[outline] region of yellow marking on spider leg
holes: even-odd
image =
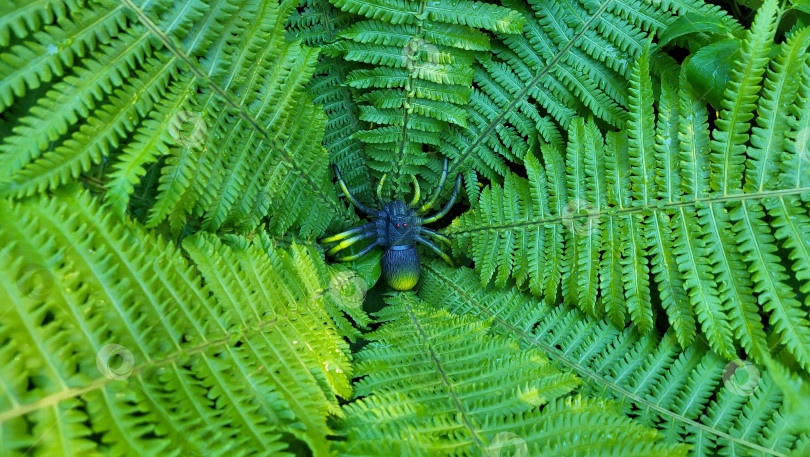
[[[336,234],[334,235],[329,237],[323,238],[318,242],[322,243],[329,243],[341,240],[345,238],[350,235],[344,234]]]
[[[438,254],[441,258],[449,264],[449,266],[454,267],[455,267],[455,265],[451,258],[446,254],[443,252],[439,251]]]
[[[413,175],[411,175],[415,190],[414,193],[414,197],[412,201],[409,206],[410,207],[414,207],[418,202],[420,198],[420,187],[417,178]]]
[[[362,234],[344,240],[335,246],[331,248],[327,251],[327,254],[332,255],[352,245],[361,240],[369,238],[370,236],[366,234]]]
[[[452,267],[455,267],[455,265],[451,258],[440,249],[431,242],[418,235],[417,240],[429,248],[442,258],[446,262]]]
[[[337,241],[342,240],[350,236],[358,234],[362,234],[373,230],[374,224],[375,223],[371,222],[335,234],[331,236],[320,239],[319,242],[323,244]]]
[[[433,195],[429,201],[425,203],[422,207],[418,209],[418,213],[423,213],[431,209],[436,202],[440,194],[442,188],[445,182],[447,176],[448,164],[448,159],[445,157],[443,165],[442,174],[439,181],[438,185],[435,190]]]
[[[329,243],[337,241],[342,240],[358,232],[354,230],[347,230],[347,231],[335,234],[335,235],[321,239],[319,242],[322,243]]]
[[[373,242],[365,248],[359,252],[355,254],[334,259],[337,261],[342,262],[346,262],[355,260],[361,257],[375,248],[379,245],[379,240]]]
[[[461,181],[461,176],[459,173],[456,178],[454,189],[449,201],[447,203],[439,212],[429,218],[425,218],[422,222],[424,224],[428,224],[436,221],[440,219],[446,215],[450,210],[453,206],[458,195],[460,187]]]
[[[358,253],[359,254],[355,254],[347,256],[341,257],[339,259],[335,259],[341,262],[347,262],[355,260],[361,257],[362,256]]]
[[[339,185],[345,196],[353,203],[353,198],[350,193],[345,183],[342,179],[339,179]]]
[[[451,245],[451,241],[450,238],[442,234],[436,232],[432,232],[425,230],[424,229],[424,233],[428,234],[430,236],[434,237],[439,240],[445,243],[449,246]]]
[[[338,181],[340,187],[347,199],[358,209],[363,212],[367,214],[374,214],[375,212],[361,204],[351,193],[347,187],[344,181],[337,165],[333,163],[333,169],[336,177]]]
[[[385,180],[387,176],[387,172],[385,175],[384,173],[380,180],[377,187],[376,192],[378,199],[378,200],[382,201],[382,192]]]

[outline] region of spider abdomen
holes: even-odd
[[[381,260],[381,264],[382,274],[387,284],[397,290],[411,290],[417,283],[420,276],[420,264],[418,254],[415,245],[405,245],[401,246],[394,246],[385,250]]]

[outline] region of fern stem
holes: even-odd
[[[476,139],[459,157],[450,168],[448,175],[453,176],[456,170],[501,123],[506,116],[518,105],[535,85],[539,82],[561,61],[563,57],[587,31],[590,27],[606,10],[608,6],[613,0],[606,0],[599,8],[587,21],[583,23],[582,29],[571,38],[536,76],[532,78],[529,82],[491,122],[487,126]]]
[[[547,346],[528,334],[502,319],[456,285],[455,282],[444,277],[439,270],[428,264],[425,268],[430,270],[432,274],[441,279],[475,308],[477,312],[496,322],[505,329],[525,342],[542,350],[546,355],[555,359],[577,372],[581,376],[586,377],[606,387],[637,404],[653,410],[664,416],[668,416],[673,420],[678,421],[741,445],[761,452],[765,454],[780,457],[786,457],[786,455],[750,442],[743,440],[691,419],[653,403],[613,382],[601,375],[588,369],[570,358],[566,354],[551,346]]]
[[[257,120],[247,112],[243,106],[237,103],[206,74],[194,64],[192,60],[169,39],[145,13],[130,0],[120,0],[123,5],[134,11],[140,22],[156,36],[176,57],[185,62],[197,78],[205,81],[207,86],[215,93],[229,106],[233,109],[258,132],[271,143],[271,147],[279,153],[280,158],[299,174],[309,188],[334,211],[339,211],[334,202],[326,197],[312,181],[308,175],[291,156],[282,143],[276,137],[271,137],[268,131],[259,125]]]
[[[54,394],[43,397],[36,401],[7,411],[0,412],[0,424],[12,419],[23,416],[32,412],[58,404],[69,399],[79,397],[89,392],[102,389],[107,385],[118,380],[102,376],[89,382],[86,386],[70,388]],[[259,332],[266,327],[276,324],[279,319],[274,318],[259,323],[254,327],[249,327],[237,334],[230,334],[216,340],[212,340],[200,345],[169,354],[165,359],[155,360],[133,367],[130,377],[136,377],[149,368],[154,368],[174,364],[182,357],[184,358],[203,353],[210,347],[227,345],[234,339],[234,335],[238,336],[240,342],[252,331]]]
[[[411,103],[414,97],[413,92],[414,77],[412,71],[408,78],[406,85],[406,99],[403,103],[403,121],[400,142],[398,149],[397,157],[396,178],[392,181],[396,182],[396,186],[399,187],[402,180],[402,172],[404,168],[403,158],[405,146],[407,141],[407,133],[410,116]],[[426,1],[420,1],[419,6],[419,12],[417,17],[423,17],[426,5]],[[423,33],[422,22],[420,18],[416,31],[415,36],[419,37]]]
[[[481,449],[487,449],[469,419],[468,414],[453,388],[453,385],[448,378],[445,370],[435,351],[431,346],[429,340],[422,327],[417,320],[412,308],[406,300],[401,301],[408,310],[410,320],[412,321],[423,341],[426,348],[427,348],[439,374],[448,390],[448,394],[452,399],[456,408],[461,415],[461,420],[468,429],[475,444]],[[408,296],[403,294],[403,298]]]
[[[599,211],[577,216],[583,218],[598,218],[602,216],[614,216],[652,211],[654,212],[669,209],[674,209],[701,204],[725,203],[726,202],[768,198],[802,194],[810,191],[810,187],[794,188],[742,194],[731,194],[708,198],[669,203],[665,204],[624,208],[612,211]],[[454,234],[465,234],[496,229],[507,229],[540,225],[570,223],[571,216],[559,217],[540,219],[509,224],[494,225],[477,227],[472,229],[455,231],[449,230]]]

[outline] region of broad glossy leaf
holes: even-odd
[[[703,14],[693,13],[687,13],[676,20],[666,29],[659,35],[659,46],[664,47],[675,39],[691,34],[700,33],[716,34],[734,36],[734,32],[727,22],[716,16],[707,16]]]
[[[741,44],[740,40],[734,38],[717,42],[700,49],[685,63],[686,73],[688,78],[692,84],[697,95],[701,98],[705,98],[714,108],[719,109],[725,88],[730,77],[732,64],[739,54]]]

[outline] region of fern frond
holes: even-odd
[[[735,60],[731,79],[724,95],[723,108],[716,122],[718,128],[711,143],[712,190],[724,195],[736,191],[743,175],[746,149],[745,144],[749,138],[750,121],[754,116],[755,104],[763,75],[769,62],[767,57],[776,29],[777,2],[773,0],[764,2],[758,13],[750,31],[747,32],[742,46],[739,60]]]
[[[316,67],[316,74],[309,86],[315,96],[313,102],[324,107],[328,120],[322,143],[329,153],[330,161],[338,165],[350,191],[362,201],[372,201],[372,175],[366,162],[367,158],[361,142],[352,136],[354,132],[368,128],[360,119],[356,102],[356,93],[345,84],[352,69],[346,62],[323,56]]]
[[[626,132],[607,135],[606,152],[602,152],[601,135],[594,125],[587,130],[596,141],[583,141],[583,121],[573,120],[568,133],[567,170],[559,174],[559,160],[546,156],[543,165],[532,159],[524,159],[528,180],[513,175],[507,178],[503,187],[496,183],[483,190],[476,206],[453,222],[446,232],[453,235],[455,248],[473,258],[483,285],[495,277],[499,286],[514,278],[518,284],[546,282],[544,287],[529,287],[536,294],[555,298],[557,285],[547,283],[559,270],[564,301],[592,316],[607,315],[616,325],[624,325],[627,315],[643,334],[652,328],[655,304],[659,299],[680,344],[686,348],[700,333],[714,351],[732,360],[740,347],[757,362],[763,363],[772,351],[766,335],[776,331],[800,367],[810,370],[810,325],[801,311],[807,285],[808,221],[802,199],[808,190],[796,176],[806,175],[806,165],[796,163],[802,149],[792,139],[802,135],[806,114],[787,110],[793,96],[782,88],[799,89],[798,103],[804,102],[810,69],[804,55],[806,31],[797,29],[770,68],[763,97],[749,96],[751,107],[759,101],[763,115],[752,138],[752,162],[745,182],[740,168],[731,162],[721,170],[716,153],[707,157],[710,144],[705,105],[696,99],[682,74],[678,93],[663,79],[656,121],[653,110],[652,85],[645,53],[640,57],[631,73],[630,121]],[[500,242],[504,240],[540,238],[551,226],[567,227],[562,266],[536,261],[532,247]],[[771,9],[764,8],[751,36],[767,33]],[[725,192],[716,186],[718,176],[739,176]],[[734,87],[748,87],[750,77],[737,71]],[[782,245],[793,263],[784,264],[778,252]],[[725,125],[719,122],[713,138],[725,136]],[[506,202],[518,202],[518,212],[506,208]],[[542,195],[543,199],[530,207],[525,203]],[[501,194],[508,181],[513,192]],[[598,294],[594,294],[595,273],[598,277]],[[553,194],[563,199],[559,204],[549,197]],[[548,211],[539,213],[534,207],[547,207]],[[533,265],[531,271],[519,265]],[[567,192],[560,186],[567,181]]]
[[[751,143],[753,147],[746,152],[751,159],[746,162],[746,186],[748,191],[763,191],[771,183],[778,183],[780,164],[780,157],[774,153],[782,148],[786,140],[785,133],[789,128],[788,119],[790,115],[789,108],[795,101],[801,79],[807,49],[810,44],[810,28],[804,27],[791,35],[767,72],[763,86],[763,93],[759,100],[756,124],[751,130]]]
[[[262,245],[231,235],[226,243],[212,235],[198,234],[183,243],[194,264],[189,264],[177,248],[128,220],[123,221],[100,207],[86,191],[60,190],[55,198],[35,197],[16,203],[0,200],[5,219],[0,234],[5,249],[0,257],[0,290],[7,312],[0,327],[3,360],[12,355],[22,363],[2,364],[0,374],[6,393],[0,407],[0,423],[4,436],[14,432],[14,439],[1,441],[2,455],[126,455],[182,449],[211,451],[213,455],[228,455],[241,446],[276,455],[290,455],[283,434],[307,444],[314,455],[329,455],[327,416],[340,414],[336,398],[351,396],[348,347],[325,309],[341,306],[329,291],[328,268],[316,251],[292,244],[288,250],[273,246],[266,234]]]
[[[452,313],[492,322],[492,333],[516,342],[525,350],[539,349],[557,365],[577,375],[583,382],[579,390],[584,393],[618,401],[624,406],[622,410],[641,424],[656,426],[671,444],[687,442],[694,445],[690,455],[785,455],[799,443],[799,430],[786,428],[785,417],[790,404],[783,400],[783,392],[775,386],[771,372],[760,367],[727,363],[698,341],[683,350],[671,330],[660,338],[651,334],[640,336],[636,327],[618,329],[607,321],[590,317],[570,306],[555,306],[512,288],[499,290],[479,287],[477,276],[471,269],[450,269],[434,261],[426,267],[419,294],[425,301],[437,301]],[[730,367],[741,373],[727,373]]]
[[[325,125],[302,90],[312,76],[317,52],[296,42],[284,44],[284,20],[290,12],[290,5],[244,1],[207,3],[196,1],[171,3],[145,10],[128,0],[119,5],[89,4],[72,10],[69,16],[36,32],[39,59],[25,59],[25,44],[0,49],[0,53],[21,56],[0,69],[0,80],[12,89],[0,88],[4,108],[17,99],[49,80],[49,90],[33,94],[31,107],[7,113],[13,132],[0,142],[0,194],[21,197],[51,189],[91,174],[106,192],[108,206],[120,216],[128,210],[131,195],[154,163],[167,167],[160,172],[158,198],[148,216],[150,227],[169,219],[174,234],[189,222],[213,231],[227,225],[254,228],[267,217],[267,206],[285,201],[288,192],[300,197],[304,213],[289,212],[271,228],[278,233],[296,227],[301,234],[320,233],[341,210],[332,185],[325,187],[328,157],[319,146]],[[270,192],[268,185],[281,170],[285,170],[290,182]],[[305,149],[308,160],[298,160]],[[292,118],[306,113],[307,118]]]
[[[525,455],[544,455],[552,451],[562,455],[659,455],[663,453],[685,455],[686,448],[679,446],[661,446],[658,436],[615,413],[611,405],[590,402],[584,398],[570,394],[580,383],[576,377],[551,367],[541,353],[533,350],[520,351],[515,342],[489,335],[489,324],[481,320],[437,310],[411,295],[401,294],[389,300],[389,306],[378,314],[384,324],[370,335],[371,343],[358,354],[358,374],[363,376],[356,384],[358,399],[344,407],[345,417],[339,422],[348,439],[342,449],[342,455],[499,455],[503,447],[512,446]]]
[[[4,15],[0,21],[0,45],[7,46],[12,38],[12,32],[16,38],[23,39],[33,32],[40,30],[44,24],[63,19],[68,15],[68,10],[77,10],[84,3],[71,0],[66,1],[58,0],[43,1],[24,5],[12,12],[8,1],[4,2],[4,6],[9,13]]]
[[[609,12],[614,10],[613,2],[532,1],[527,4],[510,0],[504,4],[527,18],[521,35],[498,34],[492,45],[494,56],[480,61],[476,68],[475,82],[484,90],[482,95],[495,101],[497,110],[489,109],[491,105],[470,104],[468,115],[468,119],[485,119],[483,125],[452,130],[445,136],[441,153],[455,161],[451,171],[474,169],[476,173],[492,180],[502,181],[506,162],[525,155],[503,139],[505,132],[518,131],[529,148],[536,142],[537,132],[525,132],[517,121],[527,105],[538,112],[535,124],[553,119],[566,130],[574,116],[593,116],[615,126],[623,126],[627,120],[628,93],[626,84],[634,59],[640,56],[648,41],[647,31],[659,33],[677,18],[674,7],[668,9],[660,2],[646,3],[644,9],[657,17],[655,24],[645,25],[640,22],[629,22]],[[672,59],[657,50],[650,56],[655,75],[671,75],[677,73],[677,66]],[[685,11],[701,11],[709,16],[732,20],[719,9],[697,2],[688,1],[677,4]],[[542,142],[556,141],[555,135],[542,134]],[[498,85],[480,85],[479,80],[497,80]],[[477,182],[466,182],[468,188],[475,188]],[[470,196],[473,203],[477,198],[477,192]]]
[[[439,161],[430,161],[424,153],[440,144],[439,134],[452,126],[467,127],[468,115],[464,108],[470,95],[473,74],[472,67],[476,53],[490,50],[489,38],[478,29],[504,33],[519,33],[524,18],[515,11],[499,6],[478,2],[452,0],[430,3],[405,1],[382,3],[348,0],[332,2],[343,11],[366,16],[369,20],[356,22],[341,33],[342,40],[326,45],[325,53],[356,63],[356,69],[347,74],[346,82],[359,92],[359,119],[370,124],[368,128],[357,131],[355,137],[365,144],[371,167],[381,174],[385,173],[392,177],[393,195],[400,197],[409,192],[410,175],[429,177],[434,176]]]

